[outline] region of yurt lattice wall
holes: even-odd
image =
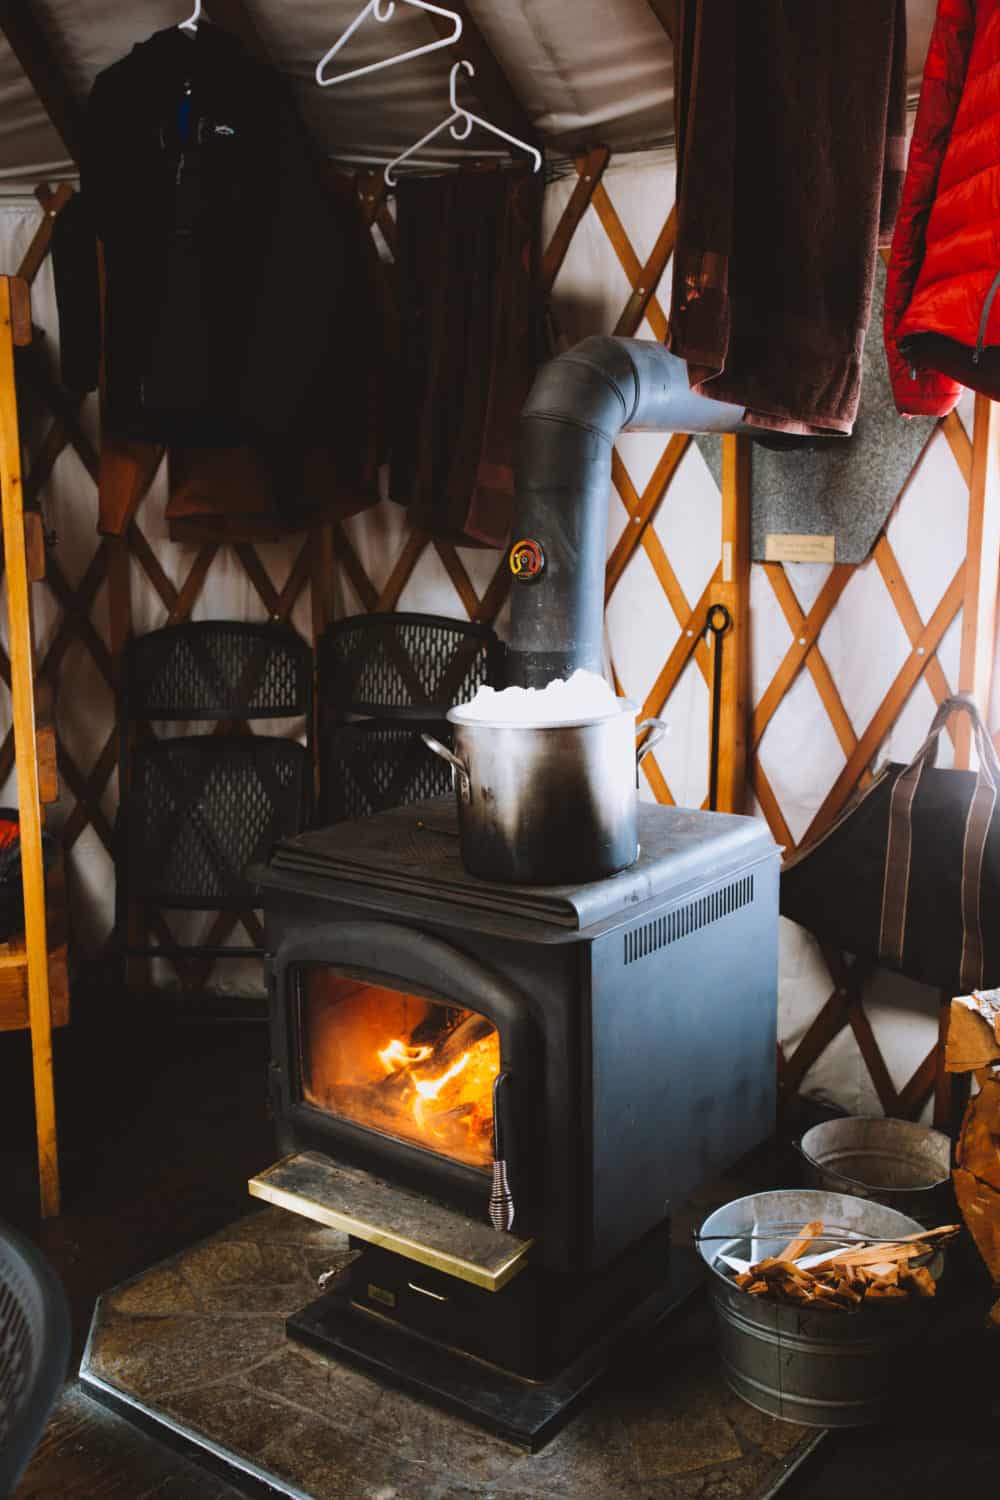
[[[730,438],[720,491],[695,445],[686,437],[627,434],[615,454],[606,593],[608,654],[620,689],[671,723],[672,735],[645,763],[645,797],[702,806],[706,796],[712,662],[704,632],[708,604],[728,598],[739,630],[752,629],[751,682],[725,684],[730,725],[747,693],[747,777],[758,810],[788,850],[817,835],[865,778],[879,752],[907,759],[923,738],[935,702],[960,685],[986,693],[992,667],[996,570],[995,422],[988,402],[939,424],[907,482],[871,560],[862,566],[749,565],[745,513],[748,497],[746,448]],[[334,613],[412,608],[500,623],[508,581],[503,556],[435,541],[407,526],[405,513],[388,501],[340,525],[280,544],[185,546],[168,541],[162,519],[165,474],[136,474],[151,487],[123,539],[99,538],[94,527],[99,460],[92,402],[77,411],[50,381],[43,393],[52,416],[35,431],[29,489],[57,519],[40,616],[40,671],[62,681],[58,707],[62,834],[76,878],[76,941],[88,953],[109,943],[111,855],[116,791],[115,661],[127,632],[209,614],[290,620],[309,637]],[[673,242],[672,167],[666,152],[617,157],[597,149],[581,154],[546,192],[544,270],[557,342],[567,344],[594,331],[660,338],[666,333],[665,286]],[[917,1113],[938,1081],[937,996],[916,999],[861,984],[868,977],[794,933],[787,934],[779,1070],[784,1088],[812,1087],[837,1096],[823,1062],[850,1049],[865,1078],[860,1100],[894,1113]],[[5,241],[5,263],[35,280],[35,318],[56,339],[50,277],[44,260],[55,197],[42,190],[31,226],[26,211]],[[375,179],[364,179],[359,190],[391,256],[393,222]],[[729,796],[739,785],[742,750],[725,734]],[[220,980],[204,963],[179,966],[188,986]],[[231,918],[209,923],[209,940],[227,941]],[[153,933],[166,942],[169,930],[158,915]],[[957,763],[967,762],[968,746],[958,739]],[[247,913],[243,925],[256,938],[255,917]]]

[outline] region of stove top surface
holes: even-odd
[[[281,887],[291,875],[324,885],[347,884],[433,900],[577,930],[589,927],[644,902],[776,855],[777,849],[766,826],[758,819],[640,803],[638,822],[640,853],[634,865],[612,877],[586,884],[540,887],[487,882],[469,873],[461,862],[456,804],[450,796],[403,807],[301,834],[280,843],[266,869],[255,872],[259,885]]]

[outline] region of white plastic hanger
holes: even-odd
[[[459,72],[463,70],[471,77],[475,76],[474,66],[465,59],[452,66],[449,82],[449,93],[452,112],[449,116],[386,166],[384,173],[386,184],[391,187],[396,185],[395,171],[397,167],[420,151],[425,146],[448,128],[454,140],[466,140],[475,125],[519,148],[534,158],[533,172],[538,172],[542,163],[542,157],[537,149],[460,106],[456,97],[456,85]]]
[[[325,67],[340,51],[369,15],[373,15],[376,21],[384,23],[391,19],[395,10],[395,0],[369,0],[360,13],[318,63],[315,72],[316,83],[322,87],[332,86],[452,45],[461,38],[463,27],[462,18],[455,12],[424,0],[399,0],[424,12],[431,12],[451,21],[454,25],[451,34],[398,55],[339,74],[324,76]]]
[[[189,19],[180,23],[178,29],[188,31],[194,34],[197,30],[202,14],[202,0],[196,0],[194,12]]]

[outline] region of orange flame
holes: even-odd
[[[412,1091],[408,1096],[410,1111],[420,1134],[447,1143],[459,1129],[466,1136],[466,1146],[487,1162],[491,1160],[492,1106],[492,1087],[500,1066],[499,1035],[494,1031],[471,1045],[441,1073],[432,1075],[422,1065],[434,1056],[435,1048],[428,1046],[412,1046],[395,1037],[377,1055],[389,1073],[406,1071]]]
[[[410,1046],[399,1039],[394,1039],[383,1049],[376,1053],[385,1068],[387,1075],[424,1061],[433,1055],[433,1048],[429,1046]]]

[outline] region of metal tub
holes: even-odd
[[[910,1215],[929,1227],[952,1214],[950,1199],[951,1140],[946,1135],[927,1126],[897,1119],[856,1117],[831,1120],[809,1129],[798,1144],[805,1161],[810,1186],[871,1199]]]
[[[933,1303],[907,1300],[840,1313],[807,1311],[750,1296],[735,1285],[724,1267],[714,1265],[719,1252],[746,1257],[746,1240],[756,1222],[758,1229],[757,1259],[780,1252],[792,1237],[786,1227],[815,1220],[868,1237],[891,1239],[919,1232],[921,1225],[911,1218],[872,1201],[829,1192],[798,1190],[761,1193],[736,1200],[707,1217],[699,1232],[699,1250],[709,1272],[711,1297],[718,1325],[724,1376],[731,1388],[749,1404],[772,1415],[807,1426],[843,1428],[870,1425],[884,1418],[913,1371],[908,1352],[927,1327]],[[937,1278],[944,1259],[938,1250],[928,1267]],[[767,1225],[783,1225],[767,1238]]]

